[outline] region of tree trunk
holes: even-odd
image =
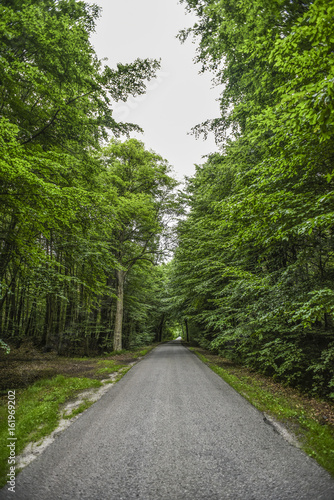
[[[25,337],[29,336],[33,336],[33,329],[32,327],[33,325],[36,321],[36,310],[37,306],[36,299],[34,299],[34,303],[33,301],[30,311],[30,313],[26,316],[28,317],[24,335]]]
[[[16,324],[16,333],[19,337],[23,330],[24,320],[24,300],[25,298],[24,287],[19,296],[19,293],[17,298],[18,302],[17,317]]]
[[[165,319],[165,315],[163,312],[159,325],[158,330],[157,341],[160,342],[162,341],[163,328]]]
[[[186,342],[189,342],[189,332],[188,321],[187,319],[183,320],[185,321],[186,333]]]
[[[116,270],[116,292],[117,298],[115,319],[114,332],[113,350],[118,351],[122,350],[122,334],[123,312],[124,294],[124,290],[125,272],[120,270]]]
[[[8,332],[10,336],[14,337],[16,332],[16,282],[15,280],[12,284],[11,291],[10,302],[9,321],[8,328]]]
[[[54,314],[55,310],[54,308],[55,300],[54,295],[48,294],[46,298],[46,305],[44,325],[43,333],[41,342],[44,346],[45,351],[48,352],[51,348],[51,336],[53,332],[53,328]]]

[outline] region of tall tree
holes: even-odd
[[[117,123],[112,116],[113,102],[145,92],[145,82],[154,77],[160,62],[153,60],[139,60],[111,69],[99,61],[89,40],[99,13],[98,8],[76,0],[26,0],[22,2],[4,0],[0,6],[0,114],[0,183],[0,271],[1,289],[0,304],[2,333],[16,336],[43,331],[45,343],[56,333],[62,335],[71,313],[82,319],[85,304],[88,317],[96,294],[103,292],[104,272],[110,273],[115,263],[111,255],[107,253],[104,238],[106,231],[110,229],[110,220],[104,219],[106,200],[99,184],[100,175],[104,168],[97,152],[105,138],[140,129],[136,125]]]
[[[122,350],[122,326],[123,318],[124,286],[126,278],[131,269],[145,261],[155,264],[164,254],[164,250],[161,246],[162,238],[167,229],[167,219],[177,210],[173,191],[177,184],[176,180],[170,176],[171,170],[168,162],[154,152],[145,150],[143,143],[134,139],[130,139],[124,143],[113,141],[103,152],[103,156],[106,167],[106,185],[110,184],[116,188],[117,195],[112,210],[112,216],[115,227],[111,236],[111,247],[119,265],[115,271],[117,303],[115,319],[114,336],[114,351]]]
[[[309,2],[269,2],[261,0],[252,3],[208,0],[187,0],[186,4],[197,13],[199,20],[189,32],[181,34],[183,38],[192,33],[199,39],[198,60],[215,72],[217,82],[225,85],[221,100],[222,116],[196,127],[197,132],[215,131],[217,139],[223,142],[222,154],[213,155],[188,183],[190,211],[187,219],[179,224],[179,245],[174,264],[174,283],[178,301],[189,319],[193,334],[207,345],[265,372],[318,393],[333,397],[334,376],[332,364],[334,349],[332,339],[334,325],[333,290],[333,138],[331,109],[333,104],[332,72],[333,44],[333,4],[320,0]]]

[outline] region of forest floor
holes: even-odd
[[[136,361],[143,351],[139,349],[122,353],[92,357],[69,357],[59,356],[54,352],[44,353],[34,347],[32,343],[23,343],[19,348],[11,347],[10,354],[0,351],[0,398],[6,396],[8,390],[19,389],[25,388],[37,381],[41,379],[52,378],[58,375],[62,375],[72,377],[82,377],[101,380],[105,377],[105,371],[101,370],[101,361],[112,361],[117,364],[127,366]]]

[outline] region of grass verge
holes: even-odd
[[[306,399],[296,391],[291,389],[287,391],[282,385],[280,390],[277,391],[277,384],[275,384],[275,389],[265,382],[265,378],[258,375],[242,367],[239,374],[236,374],[235,367],[229,369],[228,362],[226,367],[219,366],[211,361],[197,349],[189,347],[193,352],[217,374],[222,378],[254,406],[261,411],[270,415],[283,424],[291,431],[295,434],[303,450],[334,476],[334,426],[319,421],[315,416],[315,411],[307,402],[303,403]]]
[[[145,356],[148,352],[151,352],[149,351],[153,349],[152,348],[149,348],[142,350],[134,354],[134,358],[137,359],[137,358]]]
[[[83,378],[68,378],[62,375],[59,375],[51,379],[43,379],[38,381],[29,387],[15,392],[15,452],[16,456],[22,451],[29,442],[36,442],[48,435],[56,428],[60,419],[59,407],[67,401],[75,396],[79,391],[90,388],[99,387],[103,384],[98,380]],[[9,451],[7,446],[9,434],[8,427],[8,408],[5,400],[0,409],[0,488],[6,484],[6,476],[8,469],[8,455]]]
[[[19,455],[29,443],[39,441],[56,429],[61,418],[69,419],[81,413],[92,405],[93,401],[85,400],[68,415],[63,414],[61,407],[70,400],[75,398],[77,393],[87,389],[100,387],[102,384],[100,380],[115,372],[117,377],[103,383],[114,383],[118,381],[131,369],[133,361],[145,355],[157,345],[153,345],[140,350],[105,353],[105,358],[76,358],[42,357],[41,353],[27,352],[27,360],[22,360],[23,356],[22,350],[16,355],[20,360],[13,359],[12,365],[8,364],[8,368],[3,368],[3,373],[6,377],[6,385],[15,390],[15,455]],[[9,450],[7,446],[9,434],[8,423],[8,407],[7,390],[2,390],[3,395],[0,401],[0,488],[4,486],[7,481]],[[41,376],[45,376],[34,383],[28,383],[32,378]],[[45,367],[43,371],[39,371],[41,364]],[[27,382],[26,387],[22,387],[22,382]],[[62,370],[63,374],[57,374],[57,370]],[[115,359],[110,359],[111,355]],[[35,362],[34,357],[38,358]]]
[[[96,375],[103,375],[115,373],[124,367],[124,364],[117,364],[115,361],[111,360],[99,360],[97,364],[99,368],[95,371]]]

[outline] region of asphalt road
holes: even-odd
[[[225,383],[194,355],[178,343],[169,343],[158,347],[136,365],[114,386],[65,431],[33,462],[17,476],[15,495],[4,489],[0,491],[0,499],[31,500],[126,500],[130,499],[153,500],[226,500],[334,500],[334,480],[310,458],[301,451],[288,443],[264,420],[263,415]]]

